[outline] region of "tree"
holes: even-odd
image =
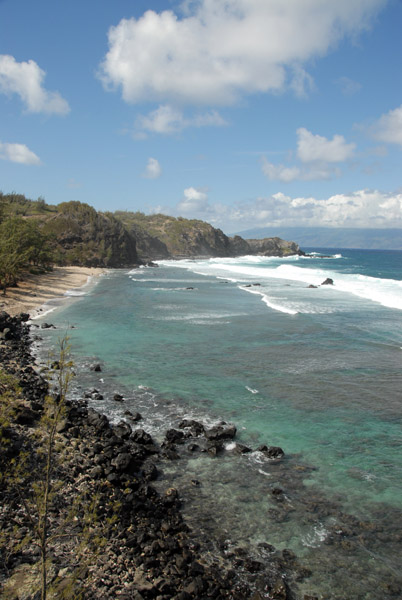
[[[3,192],[0,192],[0,225],[4,217],[5,199]]]
[[[35,221],[25,219],[18,217],[9,217],[0,224],[0,285],[5,293],[7,287],[15,284],[22,271],[32,265],[38,267],[48,268],[50,266],[53,256],[49,241],[49,237],[43,234]]]

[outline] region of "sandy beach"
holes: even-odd
[[[0,295],[0,310],[4,310],[13,316],[22,312],[28,313],[32,316],[36,315],[41,307],[50,299],[63,296],[66,291],[85,285],[90,277],[97,277],[106,272],[104,268],[93,268],[73,266],[66,267],[57,267],[52,271],[48,273],[40,275],[35,275],[27,274],[24,279],[18,282],[18,287],[12,288],[8,288],[5,296]]]

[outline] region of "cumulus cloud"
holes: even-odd
[[[321,162],[334,163],[343,162],[353,157],[355,149],[355,144],[346,142],[344,137],[340,135],[334,135],[331,141],[321,135],[315,135],[303,127],[297,130],[298,139],[297,146],[297,153],[300,160],[305,163],[314,162]]]
[[[158,160],[154,158],[150,157],[148,160],[147,165],[145,171],[143,175],[145,178],[152,179],[156,179],[160,177],[162,173],[162,170]]]
[[[6,160],[22,164],[31,165],[37,165],[41,164],[39,157],[33,152],[24,144],[14,143],[4,143],[0,142],[0,159]]]
[[[338,168],[330,166],[324,163],[314,165],[307,168],[303,166],[302,168],[296,166],[288,167],[282,164],[275,165],[267,160],[264,156],[261,161],[263,174],[271,181],[280,181],[284,183],[289,183],[295,181],[327,180],[336,177],[340,176],[341,172]]]
[[[275,180],[287,183],[300,179],[302,174],[300,168],[296,167],[287,167],[281,164],[275,165],[267,160],[265,156],[262,159],[262,170],[265,175],[271,180]]]
[[[402,193],[387,193],[376,190],[365,189],[345,194],[337,194],[326,198],[304,197],[293,197],[280,192],[268,197],[262,197],[234,205],[214,204],[207,200],[206,194],[198,196],[196,188],[188,188],[186,198],[177,204],[172,213],[177,216],[182,215],[204,219],[227,231],[232,231],[257,226],[299,226],[356,227],[377,228],[402,227]]]
[[[381,116],[373,128],[373,134],[376,139],[382,142],[396,144],[402,146],[402,104],[401,106]]]
[[[58,92],[50,92],[43,88],[43,82],[45,77],[45,73],[38,65],[35,61],[31,60],[27,62],[17,62],[13,56],[7,55],[0,55],[0,92],[9,95],[18,94],[25,105],[28,112],[37,113],[59,114],[62,115],[67,114],[70,110],[68,103],[62,97]]]
[[[304,128],[299,128],[297,131],[298,138],[297,147],[297,158],[303,163],[299,166],[288,166],[281,164],[274,164],[268,161],[266,157],[262,157],[261,162],[263,174],[270,180],[288,183],[298,180],[308,181],[317,180],[325,180],[340,176],[341,172],[336,163],[344,162],[353,157],[355,149],[355,144],[346,142],[343,136],[339,135],[334,135],[331,141],[321,135],[316,135]]]
[[[202,189],[191,187],[184,189],[184,197],[177,205],[176,209],[179,214],[193,215],[197,215],[200,213],[207,213],[209,210],[209,205],[208,196],[206,192]]]
[[[180,18],[170,9],[159,13],[149,9],[139,18],[122,19],[118,25],[110,28],[108,35],[109,49],[100,67],[99,75],[106,89],[121,89],[123,99],[128,102],[152,101],[198,105],[230,105],[245,95],[260,92],[281,91],[292,85],[298,94],[304,94],[313,81],[302,66],[312,59],[324,55],[346,36],[355,35],[365,28],[387,0],[311,0],[304,2],[293,0],[282,2],[275,0],[197,0],[185,3],[184,17]]]
[[[182,111],[175,108],[169,105],[161,105],[156,110],[152,111],[147,115],[142,115],[138,116],[135,124],[135,133],[136,137],[145,137],[149,133],[166,134],[166,135],[178,133],[184,129],[190,127],[217,126],[223,126],[227,124],[217,111],[213,110],[206,113],[196,115],[190,118],[185,117]]]

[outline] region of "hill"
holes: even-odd
[[[75,201],[65,202],[58,205],[48,205],[43,198],[31,200],[20,194],[0,194],[0,219],[5,227],[11,218],[20,223],[35,224],[36,232],[45,238],[46,242],[52,251],[52,260],[54,264],[96,267],[129,267],[149,261],[167,258],[212,257],[232,257],[249,254],[280,256],[303,253],[295,242],[287,242],[277,237],[260,240],[246,240],[239,236],[229,237],[221,230],[201,220],[178,218],[160,214],[149,215],[139,212],[99,212],[87,204]]]
[[[119,267],[130,266],[138,263],[135,240],[126,230],[122,223],[114,217],[112,213],[100,213],[87,204],[74,201],[62,203],[56,206],[47,204],[43,199],[30,200],[19,194],[1,195],[2,216],[4,221],[8,218],[17,217],[24,222],[34,222],[40,232],[46,237],[53,252],[52,258],[54,263],[60,265],[71,265],[95,267]]]

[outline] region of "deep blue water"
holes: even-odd
[[[165,467],[163,483],[172,477],[188,500],[185,508],[189,521],[206,533],[252,546],[262,541],[293,549],[314,571],[313,576],[300,585],[300,593],[318,593],[324,598],[384,599],[396,597],[400,576],[402,453],[401,449],[402,381],[402,252],[391,251],[328,250],[312,249],[313,257],[284,259],[255,257],[168,262],[161,262],[158,268],[110,271],[98,284],[45,317],[59,328],[43,333],[42,356],[63,331],[68,331],[78,375],[73,393],[79,397],[84,389],[95,385],[106,397],[95,405],[119,420],[127,408],[138,410],[144,415],[143,426],[157,437],[182,416],[190,415],[211,423],[222,418],[236,423],[241,441],[255,448],[260,442],[283,447],[287,457],[279,464],[267,462],[259,453],[214,460],[201,455]],[[275,486],[283,486],[286,501],[279,506],[270,493]],[[190,475],[195,473],[203,485],[195,491],[187,485]],[[122,407],[110,399],[119,390],[128,398]],[[102,374],[90,372],[90,363],[102,362]],[[334,285],[320,285],[327,278],[333,279]]]

